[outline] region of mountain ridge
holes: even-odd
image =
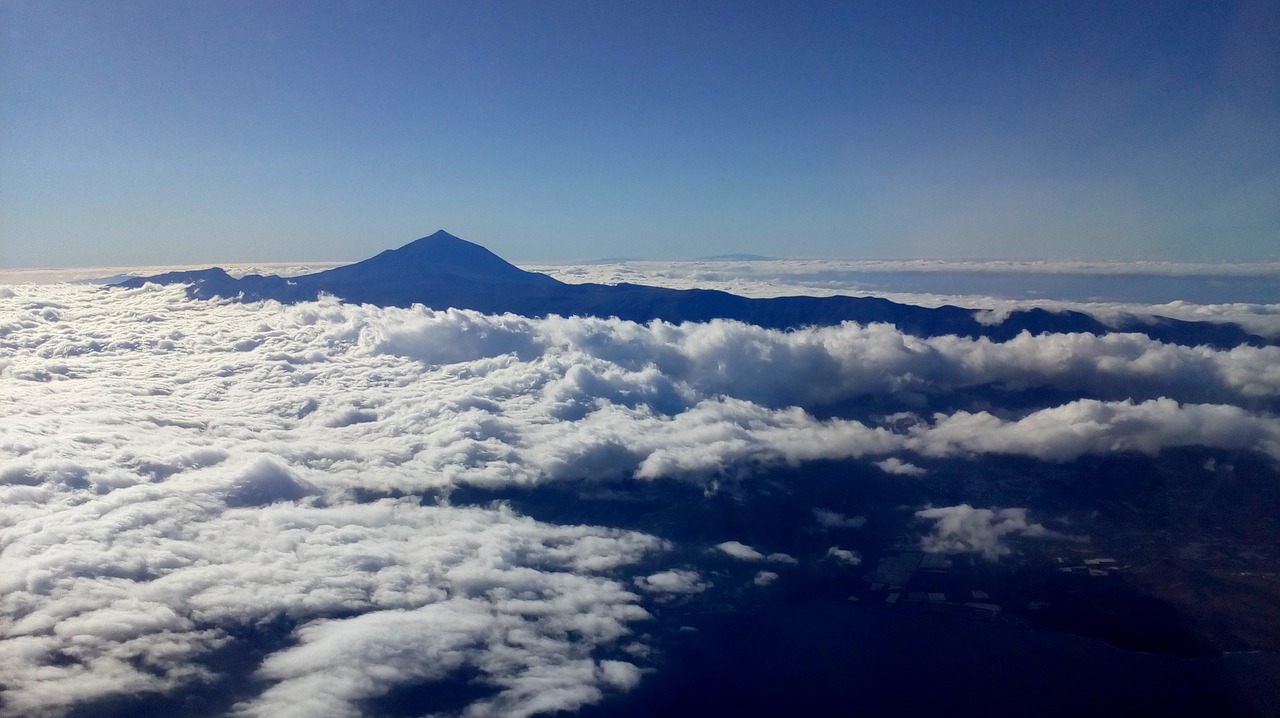
[[[837,325],[846,321],[894,324],[906,332],[924,337],[954,335],[1004,341],[1025,331],[1033,334],[1082,332],[1100,334],[1118,331],[1142,333],[1169,343],[1227,348],[1243,344],[1264,345],[1273,343],[1231,324],[1186,321],[1159,317],[1149,321],[1134,316],[1107,324],[1085,313],[1034,308],[1014,310],[1000,323],[982,322],[979,311],[948,305],[931,308],[897,303],[883,298],[846,296],[750,298],[710,289],[675,289],[633,284],[568,284],[546,275],[521,269],[481,246],[462,239],[442,230],[356,263],[287,279],[274,275],[249,275],[236,279],[220,268],[179,272],[134,278],[112,286],[137,287],[147,283],[188,284],[188,296],[199,298],[227,297],[249,301],[271,299],[289,303],[316,299],[323,292],[348,302],[403,307],[419,304],[438,309],[454,308],[537,317],[549,315],[611,317],[644,323],[655,320],[678,322],[729,319],[776,329]]]

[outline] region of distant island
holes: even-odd
[[[127,280],[112,286],[137,287],[147,283],[188,284],[192,298],[237,298],[247,301],[270,299],[287,303],[314,300],[323,292],[349,302],[404,307],[419,304],[438,309],[454,308],[537,317],[549,315],[611,317],[644,323],[655,320],[678,322],[730,319],[768,328],[793,329],[809,326],[834,326],[845,322],[888,323],[921,337],[951,335],[1004,341],[1021,334],[1138,332],[1168,343],[1226,348],[1244,344],[1259,346],[1275,343],[1232,324],[1124,316],[1104,322],[1085,313],[1031,308],[1012,311],[1002,321],[992,322],[977,310],[948,306],[930,308],[893,302],[882,298],[848,296],[751,298],[713,290],[683,290],[631,284],[566,284],[546,275],[517,268],[483,247],[440,230],[428,236],[354,264],[286,279],[275,275],[249,275],[237,279],[221,268],[173,272]]]
[[[760,261],[771,261],[777,258],[748,253],[730,253],[724,254],[699,257],[697,261],[745,261],[749,262]]]

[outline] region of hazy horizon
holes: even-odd
[[[724,263],[759,262],[803,262],[854,265],[891,271],[932,271],[938,269],[970,269],[974,271],[1119,272],[1153,273],[1218,272],[1265,275],[1280,272],[1280,256],[1252,260],[1212,259],[1191,259],[1115,258],[1080,256],[1051,257],[1047,256],[861,256],[856,254],[820,256],[775,252],[769,255],[727,251],[709,255],[670,256],[642,255],[613,256],[597,255],[560,258],[536,258],[512,259],[486,246],[504,259],[523,267],[639,263],[644,264],[713,262]],[[257,260],[228,256],[203,261],[181,262],[153,262],[144,257],[135,262],[126,262],[39,264],[4,264],[5,257],[0,255],[0,274],[42,270],[140,269],[250,266],[277,267],[296,265],[332,267],[358,262],[387,249],[394,249],[431,233],[426,233],[379,248],[371,246],[365,255],[342,258],[301,255],[270,260]],[[478,244],[463,234],[449,233]]]

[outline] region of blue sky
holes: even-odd
[[[885,2],[881,3],[545,2],[74,2],[7,0],[0,4],[0,266],[43,266],[358,259],[443,228],[519,262],[617,257],[684,258],[732,252],[811,257],[1064,258],[1250,261],[1280,257],[1280,21],[1275,2]]]

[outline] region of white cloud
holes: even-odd
[[[647,618],[625,568],[666,548],[664,541],[632,532],[538,523],[500,507],[486,509],[422,506],[416,498],[352,504],[354,489],[387,490],[448,482],[437,473],[421,480],[422,463],[493,451],[503,428],[488,406],[415,361],[361,350],[367,310],[323,302],[304,306],[193,304],[167,288],[127,292],[25,287],[12,292],[0,336],[3,365],[0,454],[0,673],[7,678],[3,715],[53,715],[109,696],[172,692],[219,680],[201,661],[262,621],[285,616],[299,625],[294,646],[268,655],[259,674],[267,688],[238,706],[241,714],[357,714],[359,703],[401,684],[443,679],[464,665],[490,688],[472,712],[511,715],[574,708],[639,680],[626,663],[599,659],[602,648],[628,638],[632,624]],[[68,302],[39,298],[50,290]]]
[[[716,545],[714,548],[727,555],[740,560],[751,562],[757,562],[796,563],[795,559],[787,554],[778,552],[765,554],[752,547],[737,541],[727,541]]]
[[[866,524],[867,516],[847,516],[838,512],[822,508],[814,508],[812,512],[820,527],[827,530],[842,529],[853,529],[860,528]]]
[[[966,503],[957,506],[929,508],[915,512],[917,517],[935,521],[933,533],[922,538],[921,546],[926,552],[950,554],[973,553],[992,561],[1012,552],[1003,540],[1010,536],[1021,536],[1034,538],[1065,538],[1060,534],[1050,531],[1040,524],[1028,522],[1026,508],[985,509],[972,507]]]
[[[40,514],[41,527],[6,544],[3,606],[10,640],[0,644],[0,666],[12,682],[6,697],[6,715],[38,715],[95,695],[171,690],[203,677],[193,671],[201,656],[230,640],[224,631],[199,626],[250,626],[280,614],[301,622],[298,645],[268,658],[260,672],[272,687],[241,707],[244,714],[357,715],[356,704],[402,682],[441,679],[464,664],[480,671],[496,693],[489,699],[497,713],[520,713],[533,684],[555,688],[547,663],[592,663],[595,649],[627,636],[630,624],[648,617],[637,597],[606,573],[663,547],[656,539],[614,530],[544,525],[503,510],[430,507],[408,499],[324,508],[288,502],[230,509],[201,488],[208,475],[118,490],[104,497]],[[601,678],[592,672],[583,684],[572,671],[562,676],[564,689],[599,696]],[[513,651],[506,643],[519,633],[524,649]],[[84,685],[85,673],[104,678]]]
[[[862,561],[861,555],[855,551],[834,546],[827,550],[826,556],[846,566],[851,567],[860,565]]]
[[[301,644],[269,656],[258,672],[274,684],[255,699],[237,706],[237,714],[249,716],[360,716],[358,701],[380,695],[393,686],[445,678],[467,663],[481,669],[485,682],[498,688],[496,695],[468,706],[469,716],[527,716],[545,712],[573,710],[600,699],[605,689],[630,690],[640,679],[638,668],[627,662],[591,659],[591,649],[603,639],[597,625],[606,602],[620,595],[599,595],[586,604],[576,597],[568,602],[588,614],[575,615],[541,600],[511,596],[500,601],[454,598],[409,610],[376,611],[347,619],[317,621],[297,631]],[[639,611],[625,596],[605,619],[618,622],[603,637],[627,632],[623,625]]]
[[[453,487],[676,479],[711,484],[776,465],[864,457],[887,471],[912,472],[906,454],[939,457],[1010,453],[1060,462],[1088,454],[1198,446],[1258,450],[1280,458],[1280,426],[1272,415],[1232,404],[1280,397],[1274,349],[1173,348],[1140,337],[1026,336],[1001,344],[944,337],[926,342],[881,325],[775,332],[728,322],[680,326],[591,319],[488,317],[468,312],[345,306],[331,299],[301,304],[192,302],[177,287],[105,291],[89,287],[21,285],[0,292],[0,673],[7,683],[2,716],[51,715],[116,694],[172,693],[226,679],[200,661],[263,622],[283,618],[298,625],[287,646],[267,654],[258,676],[265,687],[238,705],[240,714],[348,714],[390,689],[475,671],[488,692],[470,707],[474,714],[521,715],[572,709],[635,685],[641,669],[607,657],[615,646],[643,655],[644,645],[628,633],[664,595],[693,595],[711,585],[696,570],[659,565],[668,543],[644,534],[590,526],[555,526],[498,507],[466,508],[446,504]],[[908,423],[816,418],[811,409],[874,396],[888,405],[907,392],[926,397],[993,383],[1106,395],[1131,386],[1153,397],[1143,401],[1082,399],[1019,413],[953,411]],[[1001,537],[1039,530],[1016,513],[971,509],[968,518],[939,513],[932,548],[999,554]],[[716,549],[743,561],[793,563],[795,558],[730,541]],[[856,528],[864,519],[818,509],[813,518],[823,528]],[[419,495],[434,489],[443,504],[423,506]]]
[[[741,560],[750,561],[761,561],[765,559],[765,554],[747,545],[737,541],[727,541],[716,545],[716,549],[730,556]]]
[[[773,584],[778,580],[779,576],[776,572],[766,571],[758,571],[753,578],[753,584],[758,587],[766,587]]]
[[[607,283],[611,281],[635,281],[637,276],[652,278],[658,286],[695,288],[730,279],[747,282],[757,292],[752,296],[767,296],[773,282],[784,282],[787,287],[806,286],[795,282],[823,278],[826,284],[857,288],[857,276],[869,272],[901,272],[975,274],[1077,274],[1091,276],[1158,276],[1280,277],[1280,261],[1248,263],[1080,260],[979,260],[891,259],[881,260],[777,258],[751,261],[710,259],[689,261],[669,260],[630,260],[619,262],[602,262],[583,265],[567,264],[526,265],[526,269],[548,273],[568,281]],[[624,272],[629,279],[619,279],[619,272]]]
[[[641,577],[637,577],[634,581],[637,586],[643,590],[654,593],[683,594],[699,593],[709,588],[711,584],[703,580],[697,572],[683,569],[672,569]]]
[[[1030,308],[1085,312],[1108,324],[1134,317],[1147,318],[1157,317],[1238,324],[1248,332],[1280,339],[1280,304],[1230,303],[1198,304],[1180,300],[1157,304],[1128,302],[1074,301],[1025,297],[1014,299],[968,294],[886,291],[883,278],[874,286],[867,286],[868,272],[948,273],[956,277],[998,273],[1015,277],[1031,273],[1091,275],[1096,279],[1109,276],[1142,274],[1151,277],[1244,277],[1273,278],[1280,274],[1280,263],[1221,264],[1217,263],[1012,261],[859,260],[820,260],[784,259],[760,262],[708,261],[681,262],[639,261],[585,265],[539,265],[531,268],[567,282],[619,283],[627,282],[683,289],[717,289],[751,297],[808,296],[875,296],[906,304],[933,307],[948,305],[982,310],[991,323],[998,323],[1013,310]]]
[[[891,457],[881,461],[873,462],[876,466],[887,473],[906,476],[921,476],[925,474],[925,470],[908,462],[906,462],[896,457]]]
[[[599,671],[604,682],[622,691],[629,691],[639,683],[642,677],[640,669],[633,664],[628,662],[613,660],[601,660],[599,664]]]
[[[829,405],[855,397],[912,391],[926,394],[991,384],[1017,389],[1047,386],[1118,398],[1167,396],[1187,401],[1230,401],[1240,398],[1280,397],[1280,347],[1237,347],[1228,351],[1166,344],[1139,334],[1023,334],[1005,342],[947,336],[921,340],[885,324],[839,326],[784,332],[728,321],[675,325],[658,322],[646,325],[577,317],[534,320],[512,317],[481,317],[465,311],[410,313],[372,342],[374,351],[399,353],[434,365],[511,354],[526,359],[537,355],[567,358],[562,402],[582,394],[632,405],[642,402],[667,413],[678,411],[702,396],[729,396],[772,407]]]
[[[1168,398],[1140,402],[1105,402],[1085,399],[1031,413],[1015,421],[1002,420],[988,412],[960,412],[950,415],[937,415],[932,426],[916,425],[906,446],[929,456],[947,456],[970,453],[1013,454],[1054,461],[1067,461],[1089,454],[1098,455],[1119,452],[1136,452],[1153,455],[1168,447],[1201,446],[1228,449],[1258,449],[1280,459],[1280,424],[1270,417],[1261,417],[1230,405],[1182,405]]]

